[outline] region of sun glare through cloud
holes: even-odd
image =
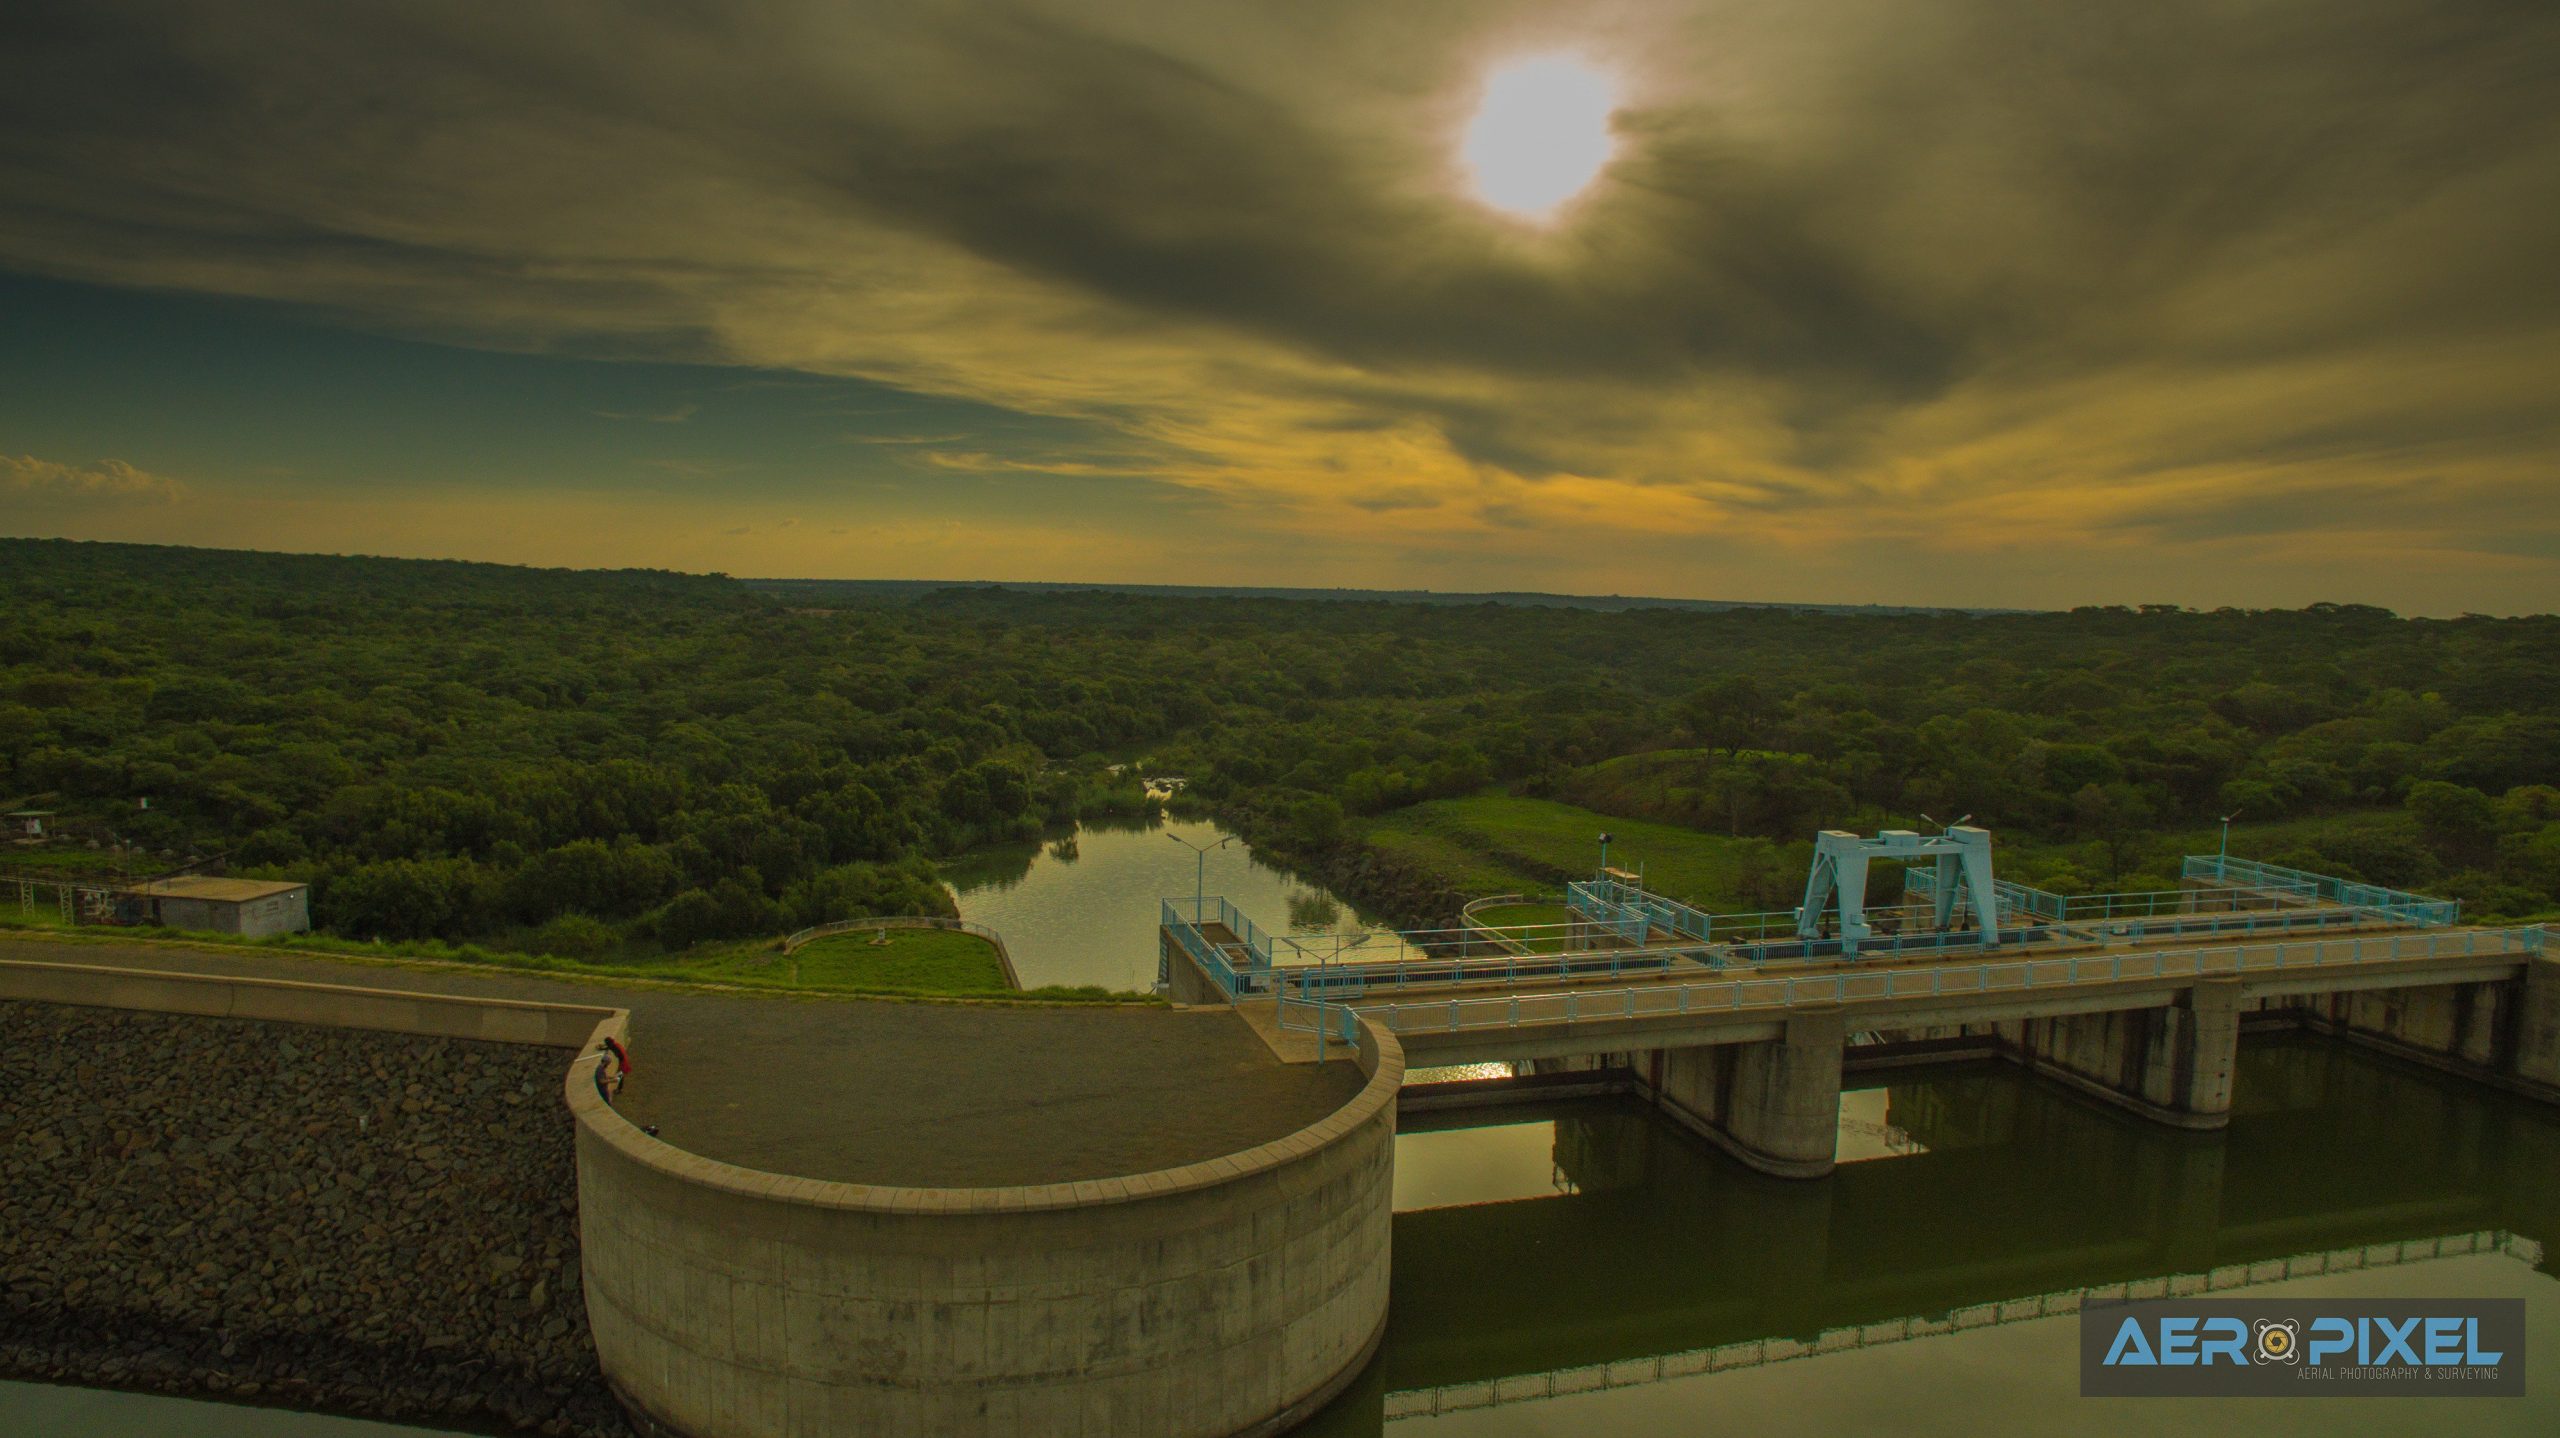
[[[1480,105],[1465,134],[1461,153],[1478,197],[1493,208],[1524,218],[1546,220],[1590,185],[1610,159],[1615,146],[1609,122],[1616,107],[1614,78],[1577,57],[1544,54],[1507,63],[1487,75]]]

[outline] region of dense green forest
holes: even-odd
[[[1398,884],[1397,855],[1364,836],[1408,806],[1499,789],[1609,813],[1784,844],[1813,831],[1965,815],[2011,836],[2076,847],[2063,883],[2110,884],[2138,864],[2141,836],[2239,810],[2255,820],[2307,819],[2277,859],[2463,897],[2482,915],[2539,913],[2560,893],[2560,618],[2404,620],[2371,608],[2193,612],[2164,607],[1998,615],[1588,609],[956,589],[815,603],[709,577],[0,540],[0,802],[57,810],[73,834],[161,855],[229,851],[238,870],[311,878],[317,922],[349,936],[464,938],[572,955],[694,944],[864,913],[949,911],[932,859],[1086,817],[1150,809],[1126,765],[1188,777],[1187,793],[1272,852],[1369,898]]]

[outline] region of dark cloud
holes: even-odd
[[[2450,445],[2477,465],[2548,451],[2559,359],[2560,9],[2542,0],[2160,0],[1815,0],[1801,5],[1484,3],[1190,5],[1154,0],[848,7],[805,0],[477,8],[427,2],[20,0],[0,11],[0,265],[96,281],[293,299],[371,326],[517,348],[823,368],[1111,427],[1131,473],[1249,468],[1256,435],[1309,487],[1366,462],[1373,473],[1323,492],[1368,515],[1459,509],[1385,448],[1431,434],[1459,469],[1690,488],[1724,510],[1773,515],[2078,474],[2120,483],[2216,463],[2364,465]],[[1629,77],[1617,163],[1566,225],[1525,234],[1456,194],[1447,148],[1477,73],[1504,52],[1581,45]],[[983,468],[1075,473],[1079,465],[981,438],[958,448]],[[1508,524],[1519,500],[1489,500],[1472,512]]]

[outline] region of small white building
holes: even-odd
[[[190,876],[151,881],[134,892],[147,901],[148,921],[170,928],[209,930],[252,938],[310,929],[307,882]]]

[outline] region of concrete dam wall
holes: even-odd
[[[1395,1100],[1404,1065],[1394,1040],[1370,1030],[1357,1055],[1367,1081],[1348,1104],[1310,1128],[1231,1156],[1127,1178],[1003,1188],[901,1188],[792,1178],[703,1159],[642,1134],[574,1074],[566,1092],[576,1118],[584,1261],[596,1342],[613,1384],[645,1431],[677,1438],[773,1438],[857,1433],[1196,1438],[1279,1433],[1301,1421],[1360,1372],[1383,1333],[1388,1294]],[[1215,1093],[1166,1094],[1169,1103],[1218,1102]]]
[[[591,1348],[579,1269],[573,1137],[559,1110],[560,1049],[385,1031],[57,1004],[0,998],[0,1376],[236,1399],[423,1423],[598,1436],[626,1431]],[[179,984],[191,1007],[236,1007],[227,985]],[[259,995],[271,1007],[313,1002],[284,989]]]

